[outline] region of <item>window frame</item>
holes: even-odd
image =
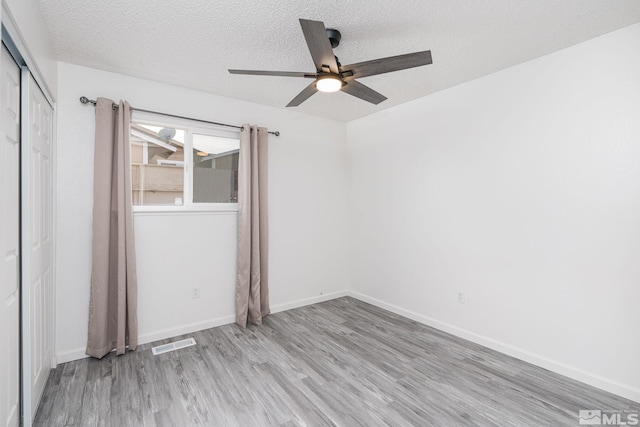
[[[140,212],[238,212],[238,203],[193,203],[193,196],[194,178],[192,172],[194,168],[193,139],[193,134],[239,139],[241,131],[198,121],[168,116],[161,114],[132,110],[131,122],[135,122],[155,126],[172,127],[185,130],[183,177],[183,205],[132,205],[133,213]]]

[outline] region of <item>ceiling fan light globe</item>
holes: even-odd
[[[328,76],[319,78],[316,83],[316,87],[319,91],[324,92],[335,92],[339,91],[342,87],[342,81],[338,77],[332,76]]]

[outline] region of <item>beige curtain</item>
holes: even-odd
[[[245,329],[248,322],[258,325],[262,324],[262,318],[270,313],[268,290],[268,235],[267,170],[268,132],[266,128],[244,125],[240,137],[240,149],[238,171],[238,237],[236,303],[236,323]]]
[[[96,126],[94,164],[93,243],[92,252],[92,270],[88,338],[86,354],[100,359],[114,349],[118,355],[124,354],[127,346],[131,351],[136,349],[138,340],[137,307],[137,287],[133,225],[130,162],[129,131],[131,114],[129,103],[121,101],[117,109],[112,108],[113,100],[98,98],[96,104]]]

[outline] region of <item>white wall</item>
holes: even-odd
[[[47,29],[38,0],[2,0],[3,5],[6,9],[7,14],[2,16],[3,21],[19,34],[18,36],[24,44],[20,47],[26,50],[20,53],[33,59],[35,63],[29,64],[31,73],[35,75],[38,83],[45,86],[49,94],[55,99],[57,95],[57,64],[54,51],[51,44]],[[10,34],[15,38],[15,34]],[[13,40],[18,44],[18,40]]]
[[[83,357],[86,340],[90,278],[94,108],[78,102],[80,96],[126,99],[135,107],[234,124],[253,123],[282,132],[280,137],[270,136],[269,145],[270,239],[270,292],[272,308],[276,311],[344,294],[347,284],[347,217],[346,124],[298,113],[59,62],[57,205],[57,299],[56,352],[59,362]],[[236,250],[235,217],[233,213],[195,213],[187,215],[159,214],[136,214],[135,220],[139,283],[139,332],[142,342],[234,321],[235,254]],[[191,299],[191,288],[194,284],[200,287],[201,299]],[[166,262],[167,256],[172,258],[172,265]]]
[[[640,189],[640,23],[567,49],[394,108],[348,123],[349,178],[350,288],[355,296],[440,328],[592,384],[640,401]],[[457,291],[464,291],[466,303],[457,303]]]

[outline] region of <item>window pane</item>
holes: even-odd
[[[237,179],[239,148],[239,140],[237,139],[198,134],[193,134],[193,157],[194,161],[193,180],[193,203],[237,203]]]
[[[154,126],[132,122],[131,127],[131,161],[133,205],[182,205],[184,198],[184,142],[185,130],[168,127]]]

